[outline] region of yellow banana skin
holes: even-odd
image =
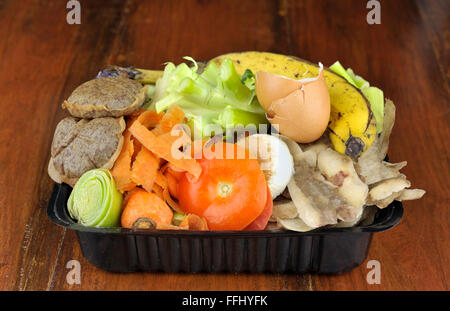
[[[331,108],[333,110],[330,116],[330,123],[328,127],[330,140],[335,150],[343,154],[353,157],[357,157],[368,149],[375,139],[377,130],[375,117],[369,109],[365,109],[362,107],[353,105],[352,108],[336,113],[336,109]],[[366,124],[361,124],[361,120],[366,120]]]
[[[142,69],[138,68],[136,69],[139,73],[133,78],[143,84],[155,84],[158,79],[163,76],[164,71],[158,70],[154,70]]]
[[[369,148],[376,136],[376,121],[370,109],[370,104],[361,92],[349,83],[341,76],[328,69],[324,68],[324,76],[329,90],[331,107],[330,122],[328,126],[330,139],[335,150],[341,153],[356,158]],[[234,63],[236,69],[239,74],[243,74],[246,69],[250,69],[255,73],[260,70],[288,77],[294,79],[298,79],[316,77],[319,72],[319,67],[309,62],[295,57],[272,53],[263,52],[250,51],[246,52],[225,54],[217,57],[212,60],[218,64],[225,58],[230,58]]]

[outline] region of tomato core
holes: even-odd
[[[230,195],[233,189],[233,185],[227,182],[219,182],[218,185],[218,195],[223,198],[225,198]]]

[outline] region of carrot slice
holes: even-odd
[[[147,111],[148,110],[141,109],[137,111],[126,117],[126,127],[129,128],[129,127],[134,121],[138,119],[139,116],[143,113]]]
[[[138,191],[142,190],[142,189],[136,186],[135,187],[131,189],[126,191],[124,197],[122,204],[122,206],[126,206],[129,198],[130,198],[132,194]]]
[[[156,223],[158,229],[158,225],[170,225],[174,214],[168,205],[154,193],[150,193],[144,190],[139,190],[132,193],[129,198],[121,216],[121,226],[127,228],[132,228],[134,223],[140,218],[146,218]]]
[[[157,227],[157,229],[168,230],[186,230],[189,228],[186,226],[182,227],[173,225],[171,224],[168,225],[164,224],[159,224]]]
[[[188,214],[185,218],[180,224],[180,227],[186,227],[186,225],[189,230],[202,230],[200,231],[208,230],[208,226],[206,221],[205,218],[199,217],[198,215],[194,214]]]
[[[141,113],[137,119],[139,122],[147,128],[154,127],[158,126],[158,125],[160,121],[163,116],[155,111],[146,111],[142,113]]]
[[[169,133],[175,125],[179,124],[184,122],[185,116],[184,112],[179,106],[175,105],[171,105],[169,109],[163,116],[160,121],[152,131],[156,136],[166,133]]]
[[[169,192],[168,187],[163,189],[163,197],[167,204],[174,210],[178,212],[182,212],[180,208],[178,203],[172,198]]]
[[[155,182],[163,189],[168,187],[168,183],[166,177],[162,174],[160,170],[159,170],[156,175]]]
[[[155,194],[160,198],[163,200],[166,200],[164,199],[164,195],[163,193],[164,189],[156,183],[153,184],[153,189],[152,189]]]
[[[164,175],[167,171],[168,172],[177,180],[179,180],[182,176],[184,173],[184,171],[176,167],[172,164],[169,162],[168,162],[161,167],[161,171]]]
[[[176,149],[183,153],[188,151],[191,147],[192,142],[190,138],[180,125],[180,127],[179,128],[177,124],[177,132],[171,133],[173,132],[163,133],[157,137],[161,140],[166,141],[171,143],[171,147],[174,151]]]
[[[140,185],[149,192],[151,192],[158,172],[159,166],[159,159],[152,154],[147,148],[142,148],[137,155],[132,167],[131,172],[131,179],[135,184]]]
[[[174,197],[174,198],[178,198],[178,179],[173,175],[172,174],[170,170],[167,170],[164,175],[166,178],[170,195]]]
[[[129,190],[135,187],[136,185],[131,179],[130,173],[132,157],[134,151],[134,147],[133,143],[131,139],[131,134],[127,129],[124,134],[124,141],[123,146],[121,152],[119,156],[116,160],[113,167],[110,171],[115,181],[117,189],[122,192]]]
[[[183,137],[180,136],[168,136],[172,139],[166,140],[167,136],[162,139],[158,137],[144,126],[137,120],[130,126],[129,130],[136,139],[146,148],[151,151],[157,156],[166,160],[171,163],[175,166],[179,168],[188,172],[196,179],[200,176],[201,172],[201,166],[196,160],[189,157],[187,158],[175,158],[172,154],[172,144],[178,139]]]
[[[158,171],[156,177],[155,182],[159,187],[159,189],[163,189],[161,191],[162,196],[161,197],[170,207],[176,211],[180,212],[181,211],[178,204],[175,200],[173,200],[169,192],[169,184],[167,179],[165,175],[162,174],[160,169],[160,171]]]
[[[205,219],[198,216],[199,215],[192,214],[188,214],[182,222],[177,226],[170,224],[158,224],[157,228],[159,229],[174,230],[193,230],[204,231],[209,230]]]
[[[132,157],[132,164],[135,161],[136,157],[139,153],[142,148],[142,144],[138,141],[136,139],[132,139],[134,151]]]

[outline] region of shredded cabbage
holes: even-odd
[[[248,81],[242,82],[234,67],[233,62],[229,59],[224,59],[220,67],[213,62],[209,63],[201,74],[197,74],[198,66],[194,59],[187,57],[184,57],[195,65],[191,67],[184,63],[176,66],[172,63],[167,63],[163,75],[156,83],[151,104],[148,109],[154,109],[159,113],[168,109],[172,104],[176,104],[183,109],[188,119],[188,123],[192,130],[202,133],[203,138],[205,126],[213,124],[226,128],[238,125],[247,126],[252,123],[257,127],[261,124],[267,124],[268,122],[265,116],[265,112],[257,100],[254,89]],[[248,72],[247,77],[251,78]]]

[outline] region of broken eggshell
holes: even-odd
[[[316,140],[322,136],[326,129],[330,118],[330,98],[327,86],[325,82],[323,70],[323,66],[320,62],[320,68],[318,77],[296,80],[262,71],[256,72],[255,88],[257,97],[261,105],[266,110],[266,116],[270,123],[275,126],[280,133],[292,139],[297,142],[308,143]]]
[[[279,196],[285,189],[294,172],[294,163],[293,158],[285,142],[276,135],[259,134],[249,135],[238,140],[236,144],[244,147],[249,150],[251,157],[256,158],[263,172],[273,200],[274,199]]]

